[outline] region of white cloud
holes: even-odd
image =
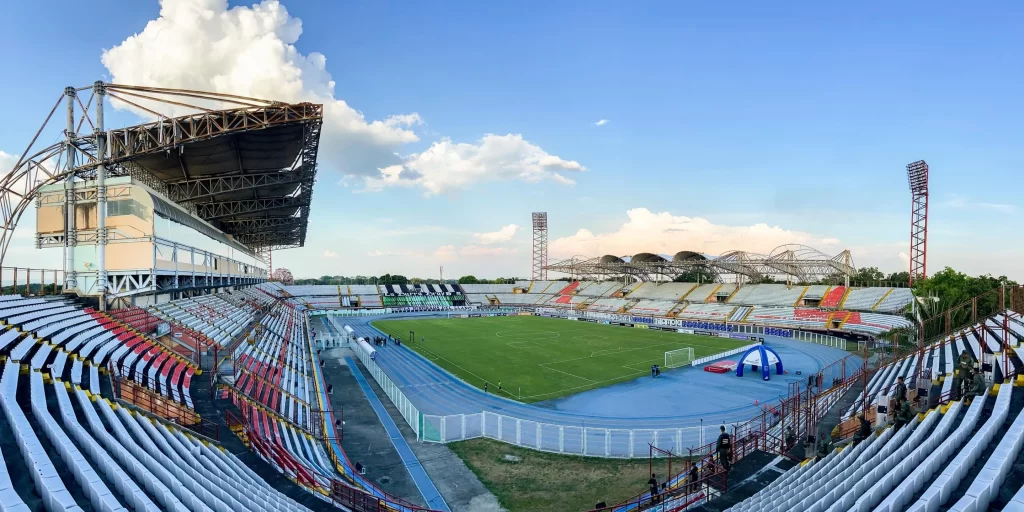
[[[954,209],[973,211],[997,211],[995,212],[1010,214],[1016,212],[1016,206],[1011,204],[998,203],[994,203],[979,201],[966,197],[955,195],[951,195],[949,198],[939,203],[939,206],[943,206]]]
[[[594,123],[594,125],[599,127],[608,124],[610,121],[606,119],[601,119]]]
[[[275,0],[266,0],[250,7],[240,6],[229,9],[225,0],[161,0],[160,17],[149,22],[142,32],[129,37],[116,46],[103,52],[102,60],[115,83],[201,90],[291,102],[307,101],[325,104],[324,121],[320,155],[327,164],[347,174],[375,173],[382,163],[400,161],[394,154],[399,145],[419,140],[410,127],[422,122],[417,113],[401,114],[381,120],[368,120],[363,114],[335,96],[335,82],[326,68],[326,56],[315,52],[303,55],[294,46],[302,32],[301,20],[290,16],[285,7]],[[162,113],[182,114],[188,110],[160,105]],[[114,106],[125,106],[113,99]]]
[[[500,247],[486,247],[475,245],[469,245],[458,250],[458,255],[461,256],[471,257],[494,256],[513,254],[517,252],[515,249]]]
[[[408,251],[391,251],[387,250],[383,251],[379,249],[376,249],[367,253],[367,256],[375,257],[396,256],[414,256],[415,254]]]
[[[337,258],[339,254],[328,249],[325,249],[323,253],[323,257],[328,258]]]
[[[838,244],[838,239],[818,237],[808,233],[789,230],[761,223],[748,226],[717,225],[704,218],[676,216],[668,212],[655,213],[645,208],[636,208],[626,211],[627,221],[615,230],[607,233],[595,233],[583,228],[573,235],[553,240],[550,245],[550,255],[561,258],[579,255],[592,257],[608,254],[624,256],[644,252],[672,255],[677,251],[690,250],[716,255],[732,250],[740,250],[767,254],[780,245],[794,243],[818,247]]]
[[[909,270],[910,266],[910,257],[906,253],[902,251],[898,253],[899,260],[904,264],[904,270]]]
[[[0,151],[0,176],[4,176],[13,170],[14,165],[17,163],[18,157],[15,155],[9,154],[1,150]]]
[[[442,246],[435,250],[434,255],[437,258],[441,260],[447,260],[454,259],[457,255],[456,248],[452,245],[446,245]]]
[[[480,233],[474,233],[474,236],[480,244],[492,244],[504,242],[511,240],[515,235],[518,229],[517,224],[509,224],[494,232]]]
[[[547,178],[560,183],[572,183],[559,172],[584,170],[580,164],[551,155],[517,135],[487,135],[476,144],[456,143],[442,138],[424,152],[402,157],[400,147],[420,139],[412,129],[424,122],[417,113],[404,113],[372,121],[336,95],[336,83],[326,67],[327,58],[319,52],[302,53],[294,46],[302,33],[302,20],[292,17],[278,0],[264,0],[258,4],[228,8],[227,0],[162,0],[159,18],[150,21],[143,30],[103,53],[102,60],[115,83],[200,90],[290,102],[308,101],[324,104],[324,122],[319,155],[323,164],[348,176],[366,180],[367,189],[376,190],[390,186],[420,186],[432,195],[488,179],[539,181]],[[189,109],[162,105],[158,109],[165,114],[185,114]],[[114,99],[114,107],[128,107]],[[146,106],[146,100],[131,99]]]
[[[572,185],[576,182],[564,176],[563,172],[577,173],[585,171],[585,167],[576,161],[563,159],[547,152],[516,134],[499,135],[487,134],[475,144],[457,143],[447,139],[436,142],[423,152],[406,156],[403,163],[381,168],[379,177],[366,179],[367,189],[378,190],[389,186],[418,187],[425,189],[428,195],[440,194],[451,190],[462,189],[473,183],[485,181],[512,181],[539,182],[545,180],[551,180],[564,185]]]

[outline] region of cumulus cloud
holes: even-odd
[[[682,250],[690,250],[715,255],[731,250],[740,250],[767,254],[780,245],[794,243],[817,247],[838,243],[838,239],[818,237],[808,233],[789,230],[761,223],[748,226],[717,225],[704,218],[679,216],[666,212],[655,213],[645,208],[636,208],[626,211],[627,221],[612,232],[596,233],[586,229],[579,229],[575,234],[552,241],[550,245],[551,254],[558,257],[612,255],[630,255],[642,252],[650,252],[670,255]]]
[[[325,249],[323,253],[323,257],[328,258],[337,258],[339,254],[328,249]]]
[[[552,155],[517,134],[498,135],[488,134],[475,143],[459,143],[446,139],[434,143],[425,151],[406,156],[403,163],[381,168],[378,177],[367,179],[367,188],[377,190],[390,186],[421,187],[430,195],[438,194],[451,190],[462,189],[473,183],[484,181],[506,181],[515,180],[529,182],[549,180],[565,185],[572,185],[576,183],[562,173],[578,173],[586,170],[579,162]]]
[[[608,124],[610,121],[606,119],[601,119],[594,123],[594,125],[599,127]]]
[[[295,45],[303,31],[301,20],[292,16],[278,0],[266,0],[254,5],[229,8],[227,0],[161,0],[159,18],[150,21],[143,30],[102,53],[102,61],[115,83],[200,90],[290,102],[306,101],[324,104],[324,122],[319,153],[325,166],[365,183],[373,191],[389,186],[421,186],[431,195],[488,178],[534,181],[549,179],[563,183],[572,182],[558,173],[584,170],[580,164],[550,155],[517,135],[487,136],[476,144],[459,144],[445,139],[434,143],[427,151],[402,157],[400,147],[420,140],[413,128],[424,122],[418,113],[401,113],[373,121],[337,95],[335,80],[327,69],[327,56],[317,52],[301,53]],[[181,115],[188,109],[160,105],[161,114]],[[125,104],[112,99],[115,108],[129,108]]]
[[[13,170],[14,165],[16,164],[18,159],[16,155],[9,154],[1,150],[0,151],[0,176],[4,176]]]
[[[909,269],[910,263],[910,257],[904,252],[899,252],[898,254],[899,260],[903,263],[905,268]]]
[[[480,244],[492,244],[504,242],[511,240],[515,235],[518,229],[517,224],[509,224],[494,232],[480,233],[474,233],[474,236]]]

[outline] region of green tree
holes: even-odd
[[[479,284],[479,280],[475,276],[471,275],[467,275],[459,278],[458,283],[461,284]]]

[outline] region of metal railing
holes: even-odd
[[[0,266],[0,295],[15,294],[26,296],[45,295],[53,295],[62,293],[64,284],[64,271],[57,269],[38,269]]]
[[[398,409],[405,420],[417,435],[417,438],[421,438],[421,413],[405,395],[401,390],[371,358],[362,350],[354,350],[354,352],[371,375],[392,402]]]

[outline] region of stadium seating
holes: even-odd
[[[117,406],[81,388],[59,380],[51,384],[45,383],[42,372],[34,371],[19,376],[20,365],[8,360],[0,377],[0,404],[3,410],[3,422],[16,439],[20,454],[8,452],[3,454],[6,463],[29,471],[34,489],[47,510],[176,510],[307,510],[274,489],[229,453],[200,441],[172,426]],[[0,479],[0,507],[4,510],[29,511],[24,498],[33,499],[31,489],[14,489],[5,464]]]
[[[238,336],[251,322],[255,315],[255,310],[251,307],[240,307],[227,301],[216,295],[210,295],[177,300],[154,306],[149,309],[151,313],[166,320],[200,332],[215,343],[221,346],[226,346]]]
[[[736,307],[735,305],[721,304],[714,304],[692,303],[676,313],[677,318],[712,321],[716,321],[721,322],[727,319]]]
[[[683,295],[682,299],[692,303],[701,302],[716,302],[716,294],[720,289],[724,288],[724,285],[717,283],[706,283],[698,286],[684,296]],[[733,286],[726,291],[729,293],[735,289],[735,285],[731,285]]]
[[[511,294],[516,286],[512,284],[464,284],[459,285],[464,292],[468,294],[493,294],[506,293]]]
[[[261,321],[261,327],[256,330],[263,333],[255,342],[239,345],[234,355],[236,362],[235,387],[252,399],[260,403],[296,424],[308,429],[311,421],[311,362],[302,324],[302,315],[284,304],[278,304]]]
[[[632,299],[647,299],[677,302],[695,287],[696,283],[678,283],[672,282],[666,283],[646,282],[630,292],[628,297]]]
[[[382,299],[380,295],[358,295],[358,303],[360,307],[367,308],[378,308],[383,307],[383,303]]]
[[[587,311],[613,313],[617,312],[631,302],[627,299],[615,298],[601,298],[587,306]]]
[[[842,305],[843,309],[861,311],[870,311],[874,309],[875,305],[894,289],[888,288],[855,288],[850,291]]]
[[[847,292],[847,288],[842,286],[837,286],[828,290],[824,295],[819,305],[824,308],[835,308],[839,307]]]
[[[0,333],[0,354],[6,355],[9,360],[29,365],[32,370],[49,372],[54,379],[63,379],[77,385],[87,385],[92,392],[99,393],[98,368],[115,370],[121,378],[130,380],[150,390],[191,408],[191,379],[197,369],[192,363],[165,347],[100,313],[57,300],[25,299],[18,297],[4,297],[0,302],[0,319],[3,323],[3,329]]]
[[[678,305],[675,301],[659,300],[645,300],[639,301],[630,308],[627,312],[633,314],[660,316],[665,316]]]
[[[576,294],[592,297],[609,297],[614,293],[621,289],[622,283],[615,281],[598,282],[590,281],[586,281],[581,283],[580,287]]]
[[[787,306],[792,306],[804,293],[806,286],[789,286],[782,284],[757,284],[755,285],[746,285],[736,292],[729,300],[730,304]]]
[[[910,304],[914,299],[912,290],[908,288],[894,288],[874,309],[875,311],[886,312],[900,312]]]
[[[801,306],[805,305],[802,301],[809,300],[815,300],[822,302],[826,294],[831,287],[828,285],[812,285],[807,287],[803,295],[800,297],[798,302],[794,302],[793,306]]]

